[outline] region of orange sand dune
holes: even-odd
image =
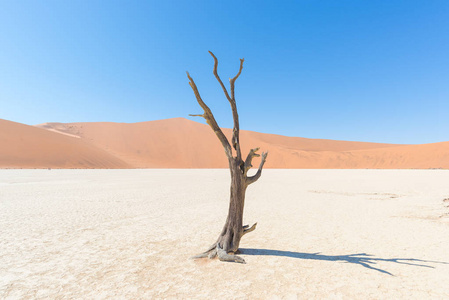
[[[36,126],[61,133],[61,136],[80,137],[78,140],[86,142],[108,153],[135,168],[227,168],[227,163],[222,146],[210,128],[206,125],[182,118],[164,120],[127,124],[129,123],[47,123]],[[449,142],[418,145],[402,145],[300,138],[260,133],[242,130],[240,139],[245,156],[250,148],[260,147],[262,152],[268,150],[270,154],[266,164],[266,168],[378,168],[385,169],[408,168],[449,168]],[[224,129],[225,134],[230,137],[231,129]],[[254,160],[253,164],[256,168],[260,161]]]
[[[39,128],[5,120],[0,119],[0,167],[3,168],[127,168],[128,164],[117,157],[115,157],[87,142],[82,139],[71,137]]]

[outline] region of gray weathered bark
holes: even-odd
[[[255,182],[260,178],[263,166],[266,160],[267,152],[262,153],[261,161],[258,170],[254,176],[247,176],[247,172],[252,166],[252,158],[261,156],[257,152],[260,148],[251,149],[244,162],[242,158],[239,139],[239,121],[234,92],[235,86],[235,82],[240,75],[242,71],[244,59],[240,59],[240,66],[239,71],[235,77],[230,79],[230,94],[217,73],[218,61],[214,54],[209,51],[214,60],[214,66],[213,73],[221,86],[225,95],[231,106],[234,123],[232,138],[230,143],[218,125],[210,108],[205,104],[200,95],[197,87],[194,81],[188,73],[189,83],[194,93],[199,104],[205,113],[198,115],[190,115],[203,117],[212,129],[224,147],[225,153],[228,159],[231,176],[230,201],[228,215],[224,227],[217,240],[208,250],[192,258],[201,258],[206,257],[213,258],[217,257],[222,261],[245,263],[244,259],[235,255],[238,249],[241,238],[245,234],[255,230],[257,223],[251,226],[247,225],[243,226],[243,214],[246,190],[249,185]]]

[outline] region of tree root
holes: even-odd
[[[209,257],[211,259],[215,258],[216,254],[216,249],[217,243],[215,243],[209,247],[207,251],[204,252],[197,255],[191,257],[190,259],[197,259]],[[215,251],[215,254],[212,253]]]
[[[194,256],[190,258],[193,259],[197,259],[206,258],[213,259],[217,257],[218,257],[220,261],[231,262],[246,264],[245,260],[239,256],[235,255],[235,253],[231,252],[227,253],[224,249],[220,247],[219,242],[216,242],[207,249],[209,250]],[[243,228],[243,234],[242,236],[246,234],[247,233],[254,231],[256,228],[257,222],[250,227],[248,226],[250,225],[244,225]],[[236,253],[240,252],[237,249]]]
[[[226,251],[220,247],[218,243],[217,243],[214,249],[211,249],[207,251],[192,257],[190,258],[193,259],[199,259],[208,257],[209,259],[213,259],[216,257],[218,257],[220,261],[232,262],[243,263],[241,264],[246,264],[245,260],[242,258],[236,255],[226,253]]]
[[[220,261],[233,262],[239,263],[246,264],[245,260],[239,256],[231,254],[226,253],[226,251],[221,248],[220,247],[218,243],[217,246],[217,251],[216,249],[217,255]]]

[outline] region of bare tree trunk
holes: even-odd
[[[189,83],[194,93],[199,104],[203,108],[204,114],[190,116],[200,116],[204,118],[217,136],[223,146],[228,159],[231,176],[230,201],[228,216],[222,231],[216,242],[206,251],[192,258],[201,258],[205,257],[214,258],[218,256],[219,260],[245,263],[244,259],[235,255],[238,249],[240,241],[243,235],[254,230],[257,224],[256,223],[250,227],[247,225],[243,226],[243,216],[246,187],[259,179],[267,156],[267,152],[262,154],[261,162],[257,172],[254,176],[247,177],[247,172],[252,166],[252,158],[260,156],[257,152],[259,148],[251,149],[245,161],[242,160],[239,138],[239,122],[234,92],[235,82],[240,75],[243,67],[243,59],[240,60],[240,68],[238,73],[235,77],[230,79],[230,95],[217,73],[218,60],[213,53],[209,51],[214,59],[214,68],[213,73],[220,84],[226,97],[230,103],[233,115],[234,125],[231,145],[218,125],[209,107],[204,103],[194,82],[188,73]],[[235,150],[235,156],[233,153],[232,148]]]
[[[238,165],[234,161],[231,167],[231,177],[230,200],[228,215],[226,222],[220,235],[217,242],[218,246],[227,252],[236,252],[239,246],[240,240],[243,234],[243,212],[246,188],[245,183],[245,179]]]

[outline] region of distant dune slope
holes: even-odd
[[[0,119],[0,168],[227,168],[227,163],[222,146],[210,128],[206,125],[182,118],[164,120],[136,123],[109,123],[105,122],[85,123],[47,123],[34,126],[30,126]],[[402,145],[301,138],[259,133],[241,130],[242,148],[245,156],[251,148],[260,147],[262,151],[269,151],[269,157],[265,166],[271,168],[376,168],[385,169],[408,168],[449,168],[449,142],[418,145]],[[231,129],[224,129],[225,134],[230,137]],[[253,163],[256,168],[259,162],[257,158]]]
[[[84,141],[83,139],[71,137],[39,128],[5,120],[0,119],[0,167],[3,168],[125,168],[130,166],[127,163],[88,142]]]
[[[222,146],[210,128],[206,125],[182,118],[136,123],[109,123],[105,122],[85,123],[47,123],[36,126],[44,129],[51,130],[52,135],[58,133],[65,138],[83,141],[105,152],[132,167],[139,168],[227,168],[227,163]],[[311,139],[260,133],[242,130],[240,139],[245,156],[250,148],[260,147],[262,151],[269,150],[269,156],[265,167],[270,168],[378,168],[385,169],[408,168],[449,168],[449,142],[418,145],[403,145]],[[224,129],[225,134],[229,137],[231,133],[231,129]],[[252,163],[257,167],[257,160]]]

